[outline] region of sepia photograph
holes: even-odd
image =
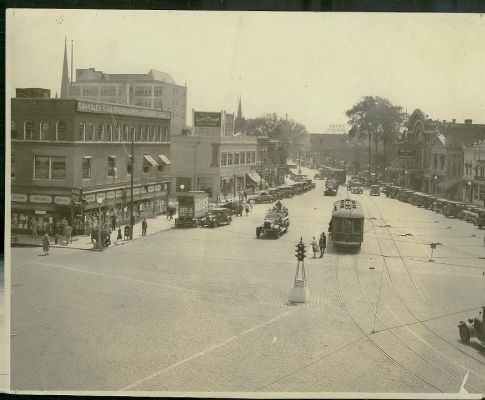
[[[405,394],[415,397],[480,398],[485,391],[485,21],[482,14],[244,12],[33,9],[6,10],[6,221],[5,279],[0,280],[0,391],[13,393],[114,394],[120,396],[263,397],[389,397]]]

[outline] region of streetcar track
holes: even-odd
[[[392,328],[384,322],[384,319],[377,314],[377,309],[378,305],[376,305],[376,310],[374,310],[363,287],[357,265],[357,258],[353,258],[354,267],[361,291],[370,310],[386,329],[390,333],[398,340],[419,357],[429,364],[453,378],[459,383],[463,382],[461,378],[446,370],[428,358],[422,353],[418,351],[402,338],[397,333],[393,332]],[[465,372],[470,370],[452,360],[416,333],[409,329],[413,335],[437,353],[442,356],[453,364],[464,369]],[[469,371],[478,377],[480,377],[480,375],[472,371]],[[393,314],[402,322],[400,318],[391,311],[389,311]]]
[[[350,312],[344,302],[340,288],[339,280],[338,275],[339,277],[338,269],[339,271],[339,262],[340,256],[338,256],[336,262],[336,286],[337,292],[341,305],[348,317],[352,322],[369,341],[381,352],[390,360],[396,364],[402,369],[415,378],[436,390],[441,393],[444,392],[423,378],[417,375],[393,357],[375,342],[360,326],[352,316]]]
[[[401,303],[410,314],[417,322],[434,335],[461,353],[480,364],[485,366],[485,362],[477,358],[455,345],[451,342],[432,329],[419,319],[410,309],[397,290],[386,263],[385,257],[383,257],[384,262],[387,274],[394,292]],[[439,309],[431,302],[426,298],[415,282],[410,273],[397,245],[394,242],[394,247],[399,255],[399,259],[406,271],[412,283],[426,304],[427,304],[436,312],[440,314]],[[371,197],[371,203],[382,218],[382,214],[372,198]],[[445,324],[454,329],[456,328],[444,319]],[[381,254],[382,250],[381,244],[377,241]],[[374,226],[373,221],[372,224]]]

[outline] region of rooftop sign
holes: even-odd
[[[194,112],[194,126],[197,127],[221,127],[221,113],[207,112]]]
[[[170,119],[170,112],[152,109],[117,104],[101,103],[90,101],[86,101],[77,101],[77,106],[76,108],[78,112],[109,114],[124,115],[142,117],[164,119]]]

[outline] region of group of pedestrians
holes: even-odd
[[[319,238],[318,242],[317,242],[315,237],[313,237],[311,244],[314,255],[313,258],[317,258],[317,255],[320,251],[320,257],[318,258],[322,258],[326,248],[326,236],[324,232],[322,232]]]

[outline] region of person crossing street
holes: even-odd
[[[319,241],[320,253],[320,258],[322,258],[324,253],[325,253],[326,245],[326,237],[324,232],[323,232],[320,237]]]

